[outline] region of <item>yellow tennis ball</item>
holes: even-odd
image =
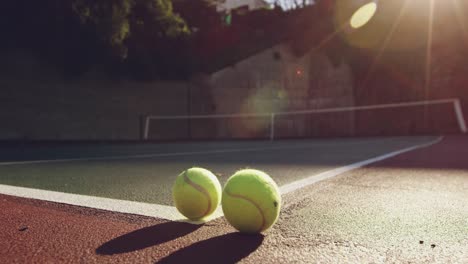
[[[179,174],[172,188],[173,199],[176,207],[181,214],[191,220],[200,220],[212,214],[220,203],[222,188],[216,176],[208,170],[201,168],[191,168]]]
[[[239,231],[247,233],[259,233],[268,229],[277,221],[280,212],[281,204],[281,196],[278,187],[271,177],[265,173],[261,171],[250,169],[246,169],[237,172],[229,178],[225,185],[222,196],[222,207],[225,217],[229,223]]]

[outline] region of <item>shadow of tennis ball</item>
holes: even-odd
[[[103,244],[95,250],[98,255],[110,255],[126,253],[135,251],[158,245],[181,237],[193,232],[203,225],[196,225],[188,223],[174,222],[169,222],[161,224],[143,228],[131,232],[115,238]]]
[[[237,233],[231,233],[224,235],[215,237],[195,243],[179,250],[155,263],[237,263],[255,251],[262,243],[264,239],[264,236],[260,234],[248,235],[236,232]]]

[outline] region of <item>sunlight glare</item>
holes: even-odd
[[[356,29],[361,27],[368,23],[373,17],[375,14],[377,10],[377,5],[374,1],[363,6],[356,11],[352,17],[350,23],[352,28]]]

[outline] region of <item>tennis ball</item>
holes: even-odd
[[[178,211],[190,220],[200,220],[212,214],[220,203],[222,188],[216,176],[208,170],[201,168],[191,168],[179,174],[172,188],[173,200]]]
[[[271,177],[265,173],[261,171],[250,169],[245,169],[237,172],[229,178],[225,185],[222,196],[222,207],[225,217],[230,224],[238,230],[245,233],[259,233],[268,229],[277,221],[281,206],[281,196],[278,187]]]

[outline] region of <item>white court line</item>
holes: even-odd
[[[47,201],[98,209],[106,210],[115,212],[132,214],[159,218],[174,221],[185,221],[183,216],[179,213],[175,207],[171,206],[146,203],[122,200],[98,197],[74,194],[51,191],[5,185],[0,185],[0,193],[2,194],[20,197]],[[380,161],[408,152],[421,148],[428,147],[441,141],[444,137],[440,137],[435,140],[427,143],[417,145],[392,152],[373,158],[328,171],[315,175],[281,186],[280,189],[281,194],[287,194],[318,182],[324,180],[334,177],[346,172]],[[214,214],[203,222],[209,221],[223,216],[222,210],[219,205]],[[201,222],[191,222],[196,224]]]
[[[248,148],[228,149],[217,150],[195,151],[184,152],[164,153],[150,154],[134,155],[118,156],[98,157],[76,158],[62,159],[40,160],[18,161],[0,162],[0,166],[19,165],[35,164],[48,163],[61,163],[83,161],[102,161],[104,160],[109,161],[116,160],[139,159],[149,158],[166,157],[186,156],[199,155],[222,154],[227,153],[250,152],[273,150],[301,149],[303,149],[315,147],[321,143],[315,143],[311,145],[307,145],[275,147]],[[355,144],[361,144],[360,142]],[[353,144],[355,143],[348,143]]]
[[[160,218],[168,220],[177,221],[183,220],[184,216],[179,213],[175,207],[171,206],[154,204],[139,202],[106,198],[91,196],[58,192],[52,191],[5,185],[0,185],[0,193],[13,196],[40,200],[65,204],[105,210],[115,212],[132,214]],[[219,212],[216,212],[216,217],[219,217]]]
[[[406,148],[386,154],[373,158],[359,162],[355,163],[342,167],[327,171],[287,184],[280,187],[281,194],[286,194],[321,181],[334,177],[346,172],[374,163],[408,152],[418,149],[427,147],[435,144],[441,141],[444,137],[440,137],[430,142],[421,144]]]

